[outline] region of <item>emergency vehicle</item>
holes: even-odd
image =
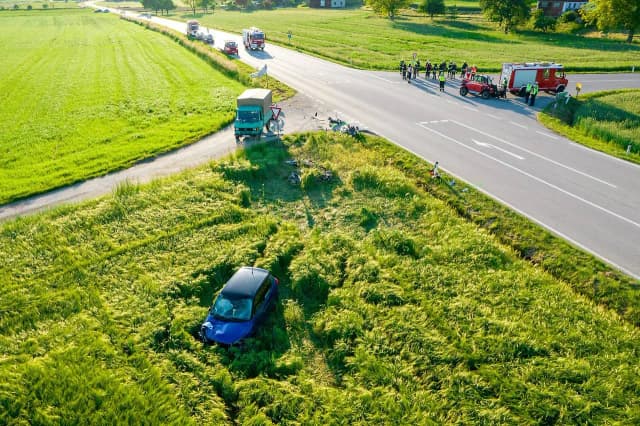
[[[554,63],[545,62],[535,63],[504,63],[502,67],[502,72],[500,78],[500,84],[507,78],[507,90],[513,94],[524,97],[527,84],[537,82],[540,91],[555,93],[562,92],[566,89],[568,82],[563,65]]]
[[[264,50],[265,44],[265,33],[256,27],[252,27],[248,29],[243,29],[243,43],[246,49],[257,50]]]

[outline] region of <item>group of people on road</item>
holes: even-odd
[[[427,60],[424,69],[425,72],[424,77],[436,80],[442,75],[446,75],[446,78],[455,79],[458,72],[458,66],[455,61],[450,61],[447,65],[447,61],[442,61],[440,64],[436,62],[432,64],[430,60]],[[420,72],[423,68],[419,60],[408,64],[403,60],[401,60],[399,68],[400,72],[405,80],[414,79],[418,77]],[[474,65],[470,67],[465,61],[460,69],[460,77],[469,77],[475,75],[477,72],[477,67]]]

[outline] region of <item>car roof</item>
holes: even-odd
[[[233,275],[222,289],[221,294],[231,297],[253,297],[256,293],[260,286],[269,275],[269,271],[260,268],[250,267],[242,267]]]

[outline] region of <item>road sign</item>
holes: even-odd
[[[277,121],[280,116],[280,114],[282,110],[283,109],[275,105],[272,105],[270,108],[273,114],[273,119]]]

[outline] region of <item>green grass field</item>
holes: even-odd
[[[636,89],[592,93],[573,98],[569,104],[565,105],[560,104],[560,111],[550,106],[539,116],[542,122],[554,130],[574,140],[590,147],[627,160],[640,164],[640,90]]]
[[[120,20],[117,16],[81,10],[0,13],[0,37],[4,46],[0,61],[0,151],[0,203],[6,202],[128,166],[139,160],[185,145],[221,128],[233,120],[235,98],[245,86],[215,70],[208,64],[167,37]]]
[[[284,144],[265,144],[196,170],[144,186],[122,185],[109,197],[0,225],[0,378],[0,423],[46,423],[253,424],[538,424],[637,424],[640,420],[639,331],[605,306],[598,306],[540,268],[518,259],[515,253],[427,192],[445,185],[439,180],[421,181],[404,174],[399,166],[414,161],[412,170],[427,175],[428,165],[378,138],[360,140],[325,132],[286,138]],[[268,268],[281,278],[281,300],[264,328],[243,346],[229,350],[201,344],[194,338],[214,294],[238,266],[249,264]],[[287,159],[311,160],[313,165],[302,167],[302,186],[289,185]],[[335,178],[329,183],[317,180],[322,166],[331,169]]]
[[[249,25],[259,25],[267,34],[268,40],[287,45],[287,31],[293,31],[292,46],[301,50],[339,62],[363,68],[380,69],[395,69],[400,59],[409,59],[415,51],[423,63],[427,59],[432,61],[455,60],[460,64],[464,61],[475,64],[482,70],[497,71],[503,62],[546,60],[563,63],[569,71],[610,70],[630,70],[632,65],[640,64],[640,44],[628,45],[621,41],[581,37],[568,34],[548,34],[526,31],[506,35],[478,14],[460,16],[455,22],[444,19],[429,19],[411,12],[399,16],[393,21],[377,16],[366,10],[323,10],[303,8],[245,12],[216,10],[214,15],[199,18],[205,25],[237,33]],[[185,14],[180,17],[185,20],[191,15]]]

